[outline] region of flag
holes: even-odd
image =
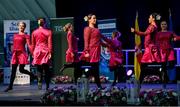
[[[168,66],[167,72],[168,71],[167,73],[170,81],[172,81],[176,79],[176,69],[174,65],[174,67],[170,67]],[[168,28],[169,26],[169,31],[172,31],[173,33],[173,25],[172,20],[171,9],[169,9],[169,21]],[[173,48],[174,46],[174,42],[172,39],[171,44]],[[167,64],[169,65],[169,63]]]
[[[171,10],[169,8],[169,31],[173,31],[173,26],[172,21]]]
[[[136,80],[139,80],[141,71],[140,63],[142,55],[141,48],[141,39],[139,35],[135,34],[135,46],[134,61],[134,71]],[[138,12],[136,12],[135,26],[135,30],[139,31],[138,18]]]

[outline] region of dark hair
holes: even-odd
[[[22,21],[18,22],[18,27],[21,22],[24,26],[25,29],[26,27],[26,23]]]
[[[161,17],[160,14],[156,13],[149,14],[153,17],[151,18],[154,18],[154,20],[157,26],[157,31],[159,31],[161,27],[160,26]]]
[[[169,22],[165,20],[161,20],[161,22],[159,23],[166,22],[167,25],[168,23]]]
[[[40,26],[44,26],[45,22],[45,18],[38,18],[38,25]]]
[[[156,22],[159,21],[160,21],[161,17],[158,13],[153,13],[151,14],[153,18],[154,18]]]
[[[92,16],[96,14],[91,14],[93,13],[89,14],[86,16],[84,18],[85,21],[89,21],[92,17]]]

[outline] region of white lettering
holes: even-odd
[[[106,24],[99,24],[98,27],[100,29],[107,29],[116,28],[116,23],[108,23]]]
[[[63,31],[63,27],[61,26],[54,26],[55,31]]]

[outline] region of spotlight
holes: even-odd
[[[85,74],[87,76],[88,75],[90,70],[91,70],[92,67],[90,66],[81,66],[82,74]]]
[[[126,74],[128,75],[126,76],[131,76],[133,72],[131,69],[129,70],[128,70]]]
[[[90,70],[91,68],[91,66],[81,66],[81,70],[82,69],[86,72]]]
[[[162,68],[159,68],[160,73],[162,70]]]
[[[85,68],[85,72],[88,72],[89,70],[89,68]]]
[[[133,74],[133,70],[130,69],[126,71],[126,79],[129,80],[130,78],[134,78],[132,77],[134,73]]]

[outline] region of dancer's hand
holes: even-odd
[[[133,28],[131,28],[131,32],[134,33],[135,31],[135,29]]]
[[[87,53],[86,52],[85,57],[89,57],[89,53]]]
[[[50,60],[51,58],[51,54],[50,52],[48,56],[49,58]]]

